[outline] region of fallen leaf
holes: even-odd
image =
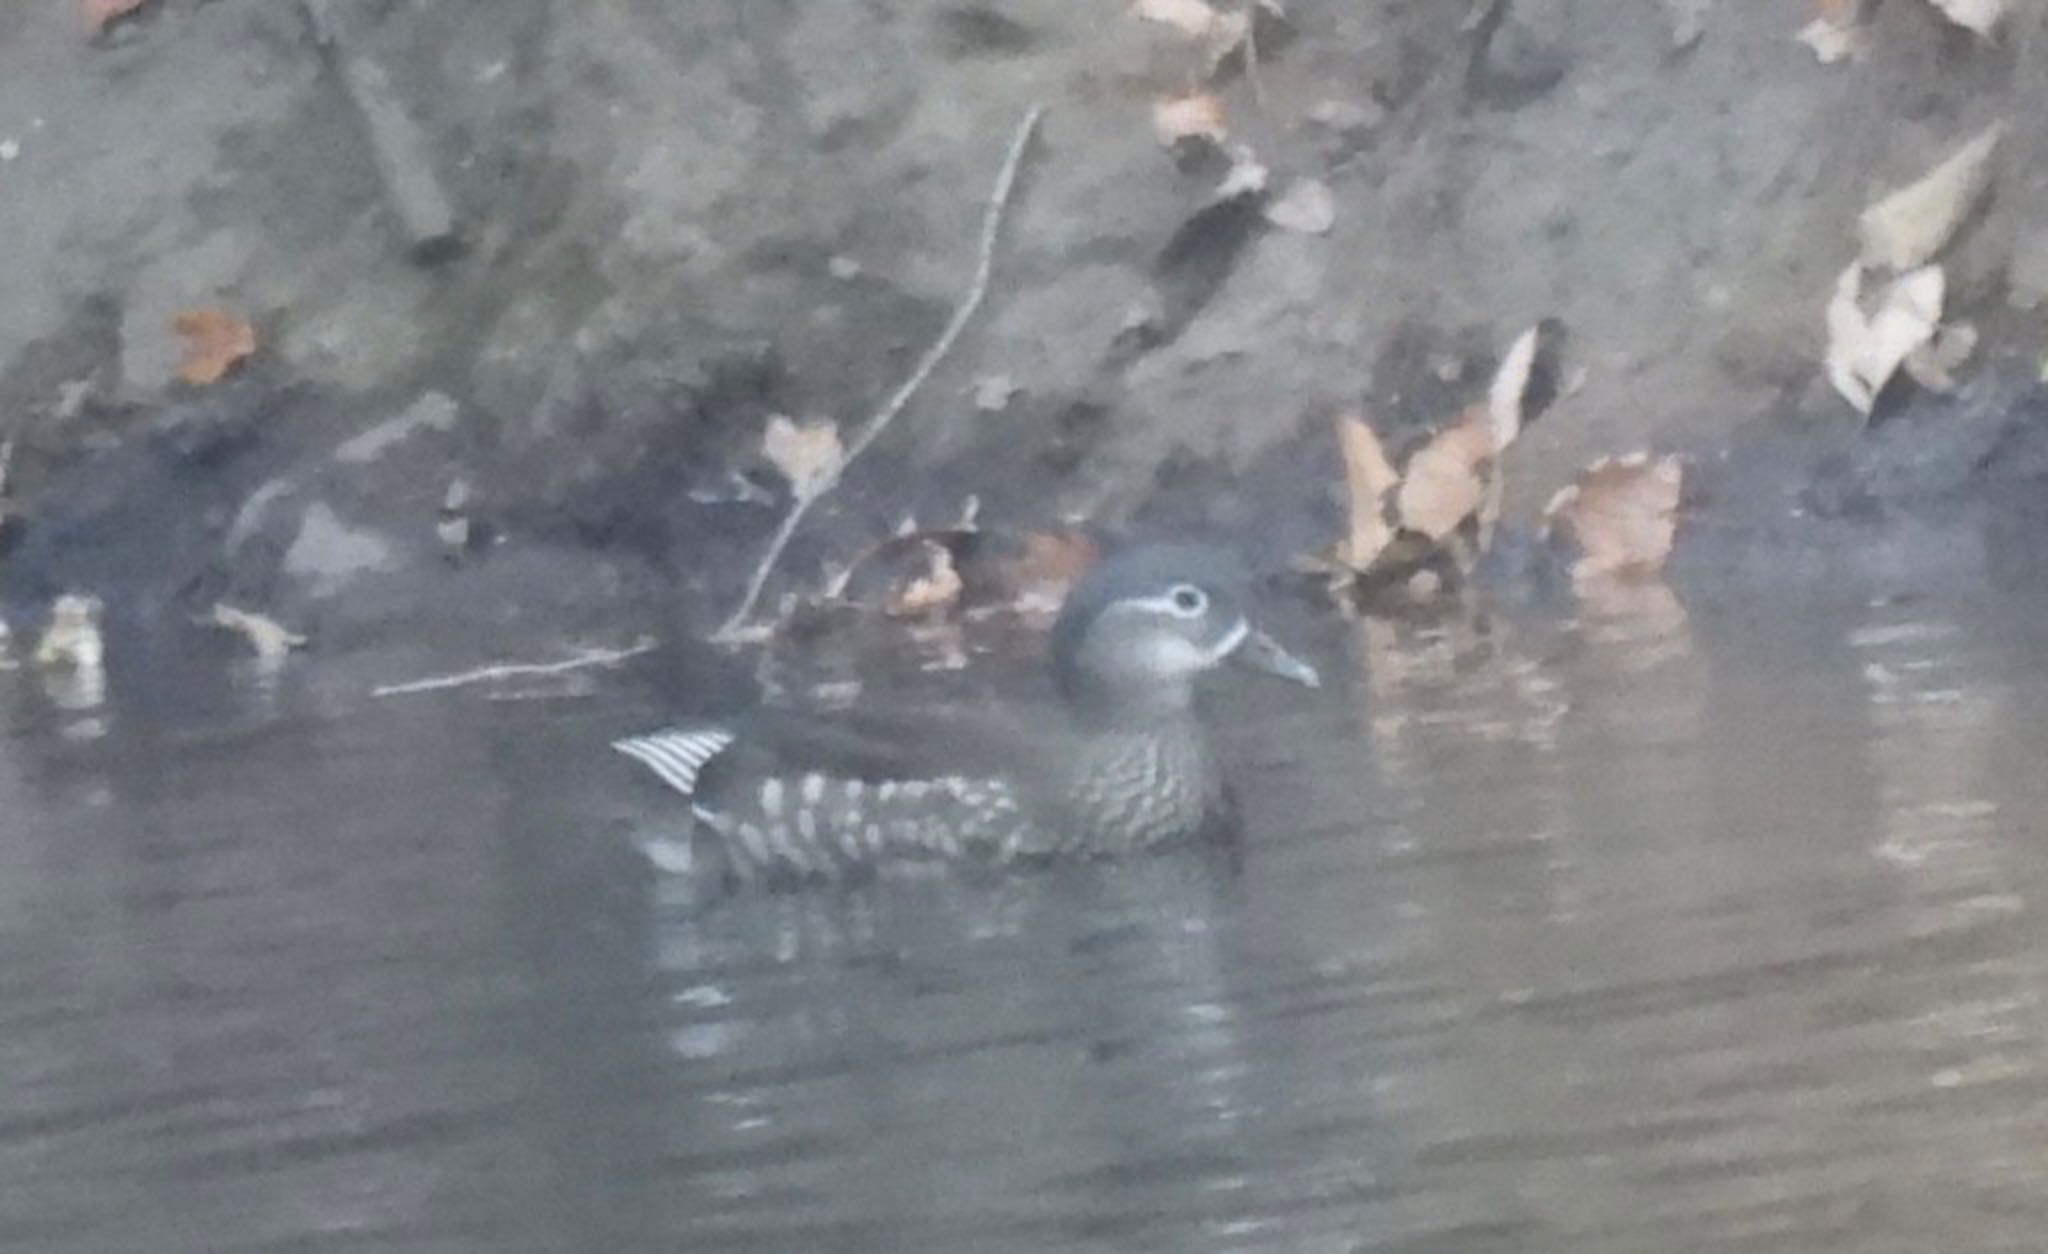
[[[1314,178],[1299,178],[1290,183],[1285,191],[1265,205],[1263,212],[1268,222],[1279,228],[1304,234],[1323,235],[1331,231],[1335,221],[1335,206],[1334,195],[1326,183]]]
[[[1163,146],[1170,147],[1188,139],[1204,139],[1221,144],[1227,134],[1222,100],[1212,93],[1196,92],[1156,99],[1151,107],[1156,138]]]
[[[243,610],[225,603],[216,603],[212,609],[210,621],[214,624],[242,635],[250,644],[259,660],[269,662],[281,660],[293,649],[307,644],[307,636],[291,632],[267,616]]]
[[[1869,414],[1878,394],[1910,354],[1933,339],[1939,324],[1946,282],[1939,266],[1928,266],[1901,276],[1890,285],[1874,314],[1865,315],[1862,300],[1862,265],[1853,262],[1840,276],[1826,314],[1827,338],[1825,369],[1832,386],[1860,412]]]
[[[1225,204],[1247,197],[1264,195],[1270,181],[1270,172],[1249,146],[1239,145],[1231,152],[1231,164],[1210,198],[1211,205]]]
[[[1671,25],[1671,45],[1674,50],[1683,50],[1691,47],[1703,37],[1707,12],[1711,8],[1712,0],[1666,0],[1665,6]]]
[[[1225,16],[1203,0],[1132,0],[1132,11],[1141,18],[1170,26],[1189,38],[1206,39],[1214,34]]]
[[[1796,38],[1811,49],[1822,64],[1830,64],[1860,55],[1867,45],[1867,29],[1864,19],[1864,0],[1822,0],[1816,5],[1817,17],[1797,33]]]
[[[2009,5],[2009,0],[1931,0],[1936,8],[1954,24],[1987,38],[1993,34]]]
[[[1380,439],[1359,413],[1339,414],[1335,425],[1344,465],[1349,529],[1336,557],[1343,566],[1359,571],[1367,569],[1391,543],[1395,533],[1385,514],[1388,497],[1401,478],[1387,457]]]
[[[1957,385],[1951,373],[1974,352],[1978,339],[1976,329],[1968,323],[1957,323],[1937,328],[1935,335],[1907,355],[1900,365],[1915,382],[1929,391],[1944,394],[1954,391]]]
[[[1098,559],[1097,547],[1084,531],[1074,530],[1025,534],[1018,554],[996,563],[993,581],[995,593],[1007,602],[1004,608],[1019,614],[1049,616],[1056,613],[1072,586]]]
[[[47,667],[66,667],[81,670],[98,670],[103,664],[104,646],[99,624],[102,610],[101,598],[89,594],[65,593],[57,598],[53,604],[49,623],[40,640],[33,659],[37,665]]]
[[[1487,504],[1497,450],[1485,407],[1473,406],[1414,453],[1405,466],[1396,496],[1396,514],[1401,527],[1440,543]]]
[[[1602,576],[1640,578],[1660,572],[1674,543],[1683,478],[1683,466],[1675,456],[1655,457],[1639,452],[1596,460],[1553,497],[1544,510],[1544,535],[1561,537],[1575,544],[1581,554],[1571,567],[1575,581]]]
[[[173,329],[186,340],[186,354],[177,371],[179,378],[191,385],[200,386],[215,383],[255,351],[257,344],[255,331],[249,323],[223,310],[207,308],[184,311],[175,315]]]
[[[1554,383],[1544,385],[1538,377],[1539,355],[1549,348],[1554,358],[1555,343],[1545,344],[1551,325],[1561,330],[1561,325],[1550,320],[1532,327],[1517,337],[1503,357],[1489,386],[1487,410],[1496,450],[1503,450],[1515,440],[1525,422],[1537,416],[1557,390]],[[1532,395],[1532,383],[1537,383],[1544,395]],[[1554,375],[1554,361],[1544,367]]]
[[[800,423],[787,416],[778,414],[769,418],[763,437],[762,454],[786,477],[797,497],[806,499],[816,496],[834,481],[845,460],[836,425],[829,418]]]
[[[143,7],[150,0],[81,0],[81,10],[89,31],[95,34],[103,30],[114,21]]]
[[[1895,191],[1866,209],[1859,220],[1863,265],[1903,271],[1923,264],[1941,250],[1980,200],[1990,182],[1990,159],[2004,126],[1996,122],[1918,180]]]
[[[951,607],[957,602],[963,589],[963,583],[949,547],[927,540],[919,540],[918,547],[922,567],[896,588],[884,607],[884,612],[893,617],[920,616]]]

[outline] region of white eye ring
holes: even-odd
[[[1166,598],[1166,603],[1174,614],[1187,618],[1197,618],[1209,609],[1209,597],[1199,586],[1183,582],[1170,589]]]

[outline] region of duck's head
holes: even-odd
[[[1316,670],[1292,655],[1252,622],[1248,600],[1250,580],[1243,566],[1222,552],[1198,546],[1156,545],[1130,549],[1102,561],[1073,586],[1052,631],[1052,667],[1062,693],[1075,706],[1113,718],[1125,710],[1137,714],[1186,708],[1195,678],[1230,661],[1311,687],[1320,686]]]

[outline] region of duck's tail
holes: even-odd
[[[727,728],[708,724],[691,727],[678,727],[612,741],[611,748],[646,765],[667,785],[683,796],[694,801],[700,774],[704,767],[732,744],[735,735]]]

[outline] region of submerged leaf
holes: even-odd
[[[1604,576],[1645,577],[1661,571],[1674,541],[1683,477],[1682,463],[1674,456],[1656,457],[1642,452],[1600,459],[1583,469],[1572,484],[1559,491],[1545,507],[1545,535],[1567,539],[1581,552],[1571,569],[1575,580]]]

